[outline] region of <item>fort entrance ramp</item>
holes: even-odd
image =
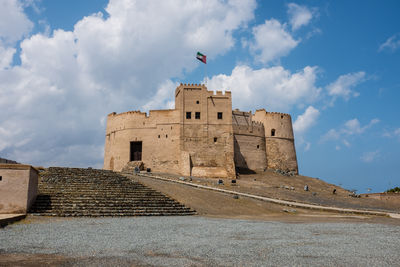
[[[34,215],[53,216],[151,216],[182,215],[191,215],[196,212],[157,191],[145,186],[138,182],[133,181],[117,173],[110,171],[92,169],[51,167],[40,173],[39,186],[39,193],[35,202],[29,212]]]

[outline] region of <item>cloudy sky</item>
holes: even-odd
[[[300,172],[365,193],[369,187],[376,193],[400,185],[400,109],[398,103],[400,99],[400,2],[396,1],[250,1],[235,0],[229,1],[209,0],[205,1],[63,0],[0,0],[0,157],[16,160],[23,163],[46,166],[102,167],[105,120],[108,113],[135,110],[163,109],[173,106],[173,92],[178,83],[199,83],[204,81],[205,66],[194,58],[198,50],[207,56],[208,89],[233,91],[233,107],[248,111],[259,108],[292,114]]]

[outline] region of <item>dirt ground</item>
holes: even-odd
[[[135,176],[134,179],[154,189],[159,191],[191,208],[196,210],[198,215],[209,217],[256,220],[277,221],[298,223],[321,222],[361,222],[380,223],[400,225],[400,220],[379,216],[369,216],[317,211],[308,209],[294,208],[243,197],[236,199],[231,195],[213,191],[192,187],[185,185],[148,178]],[[248,179],[241,179],[236,186],[226,185],[220,187],[232,190],[240,188],[245,192],[250,189],[246,186],[241,187],[242,182],[247,180],[244,184],[252,183]],[[207,180],[200,180],[196,183],[208,184],[207,185],[211,183],[215,185],[215,180],[211,181]],[[340,189],[339,195],[344,195],[343,189]],[[254,190],[250,193],[258,193],[262,190],[258,191]]]
[[[288,223],[319,223],[323,222],[370,223],[393,225],[400,225],[400,220],[381,216],[356,215],[331,212],[324,212],[313,210],[289,207],[244,197],[234,198],[232,195],[144,177],[132,176],[138,181],[163,193],[197,211],[198,216],[202,216],[214,218],[223,218],[268,221],[276,221]],[[346,208],[373,209],[400,212],[400,197],[388,201],[364,197],[359,198],[349,197],[349,191],[318,179],[302,176],[288,177],[269,171],[264,173],[241,175],[234,185],[230,180],[224,180],[224,185],[218,185],[216,179],[194,178],[190,182],[209,186],[285,200]],[[6,254],[0,250],[0,266],[70,266],[75,265],[84,266],[85,264],[102,263],[102,259],[69,257],[64,255],[50,254]],[[48,217],[33,218],[29,217],[18,223],[30,223],[31,219],[37,223],[41,221],[48,222]],[[178,180],[180,176],[165,174],[159,175]],[[142,266],[133,262],[124,262],[123,265],[132,266]],[[309,192],[304,191],[304,184],[309,186]],[[122,264],[119,259],[115,259],[116,266]],[[50,218],[54,220],[65,220],[65,218]],[[332,194],[333,189],[336,189],[336,194]],[[188,176],[185,181],[189,181]]]
[[[319,179],[300,175],[292,176],[285,176],[268,170],[264,172],[254,174],[240,175],[235,184],[231,184],[231,180],[223,180],[224,185],[217,185],[218,179],[208,178],[200,178],[194,177],[191,182],[193,183],[216,187],[239,192],[248,193],[266,197],[297,202],[336,207],[395,212],[400,213],[400,197],[389,200],[381,200],[374,198],[370,198],[363,195],[359,198],[349,196],[350,192],[336,185],[330,184]],[[178,180],[180,176],[168,174],[159,174],[162,176]],[[309,191],[304,191],[304,185],[308,185]],[[185,177],[186,181],[189,181],[189,177]],[[336,190],[335,194],[332,193],[335,188]]]

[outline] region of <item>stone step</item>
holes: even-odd
[[[66,206],[70,205],[90,207],[95,206],[93,207],[112,206],[122,206],[127,205],[131,206],[135,205],[162,206],[169,206],[178,207],[185,206],[177,202],[161,201],[105,201],[101,201],[90,203],[86,201],[76,200],[70,200],[68,201],[52,201],[44,202],[46,201],[41,202],[41,201],[36,202],[34,206],[32,207],[47,206]]]
[[[90,192],[88,193],[94,192],[117,193],[121,192],[126,193],[155,193],[159,194],[161,193],[155,191],[146,189],[147,190],[140,189],[136,190],[129,188],[122,190],[118,190],[118,188],[106,188],[108,189],[100,188],[97,189],[93,188],[82,188],[74,190],[73,188],[63,189],[55,189],[57,188],[49,189],[44,189],[42,188],[38,191],[45,193],[60,193],[64,192],[68,193],[81,192]]]
[[[38,212],[51,211],[56,212],[54,211],[65,212],[84,212],[82,211],[93,212],[103,213],[112,212],[126,213],[133,212],[144,211],[148,212],[153,211],[186,211],[190,211],[190,209],[189,208],[181,207],[136,207],[132,208],[116,207],[111,207],[99,208],[93,207],[92,209],[90,208],[86,208],[82,209],[78,207],[75,208],[71,207],[63,207],[61,208],[42,208],[32,209],[32,213]]]
[[[39,194],[35,203],[31,209],[31,213],[36,215],[53,216],[145,216],[178,215],[192,215],[196,212],[156,191],[117,173],[110,171],[88,169],[52,167],[41,173],[39,184]]]
[[[173,200],[162,195],[151,195],[129,194],[125,195],[121,194],[119,195],[115,195],[91,194],[59,194],[55,195],[55,194],[50,195],[46,194],[47,195],[40,195],[37,197],[37,201],[62,200],[74,199],[79,200],[85,201],[87,200],[91,201],[102,200],[108,201],[113,200],[119,201],[130,200],[142,200],[146,199],[151,200],[169,200],[173,201]]]
[[[144,206],[146,207],[140,206],[129,206],[125,207],[123,206],[119,207],[115,206],[110,207],[106,206],[102,207],[89,207],[75,206],[77,207],[71,206],[45,206],[41,207],[36,207],[31,209],[31,212],[55,211],[64,211],[62,212],[71,211],[80,211],[103,212],[129,212],[141,210],[141,211],[146,210],[146,211],[157,210],[163,210],[184,211],[188,211],[191,209],[184,207],[180,207],[168,206],[162,207],[164,206]]]
[[[142,212],[120,213],[55,213],[51,212],[37,213],[32,213],[32,215],[41,216],[48,216],[69,217],[112,217],[133,216],[184,216],[193,215],[196,213],[193,211],[189,212]]]
[[[142,190],[146,190],[155,191],[148,188],[139,186],[131,185],[126,185],[122,186],[118,184],[116,185],[106,185],[108,186],[102,185],[92,185],[94,184],[82,185],[65,184],[61,185],[49,185],[43,186],[39,185],[40,188],[45,189],[78,189],[82,188],[97,189],[111,189],[124,190],[129,189]]]
[[[41,192],[39,196],[44,196],[41,198],[46,198],[46,196],[59,197],[80,197],[94,198],[98,197],[103,198],[114,198],[139,197],[156,198],[160,198],[165,197],[164,195],[155,193],[137,193],[133,192],[131,193],[121,192],[120,194],[103,192],[75,192],[67,193],[69,192],[54,193],[50,192],[44,193]]]
[[[137,205],[115,206],[87,206],[75,205],[77,206],[71,205],[64,205],[48,206],[44,205],[42,206],[38,206],[32,207],[31,211],[52,210],[73,210],[77,211],[82,210],[80,211],[87,210],[96,211],[100,210],[109,211],[121,210],[128,211],[132,211],[146,209],[150,210],[153,209],[179,210],[187,210],[189,209],[183,206],[155,205],[151,206],[143,205]]]
[[[158,208],[150,209],[146,209],[140,208],[142,209],[109,209],[99,210],[83,209],[85,210],[79,209],[81,210],[75,209],[43,209],[33,210],[32,213],[96,213],[100,214],[101,213],[105,214],[106,213],[137,213],[141,212],[142,213],[149,212],[147,213],[162,212],[172,212],[179,213],[190,212],[194,212],[188,208],[184,209],[166,209]]]
[[[138,201],[132,202],[134,201],[121,202],[111,201],[113,202],[105,201],[101,201],[90,203],[82,201],[61,201],[57,202],[38,202],[31,207],[46,206],[74,206],[91,207],[112,206],[131,206],[129,207],[142,205],[143,206],[176,206],[178,207],[185,206],[177,202],[162,202],[158,201],[156,202],[142,201]]]

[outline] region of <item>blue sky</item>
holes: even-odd
[[[375,193],[400,185],[400,177],[398,169],[400,154],[400,126],[398,102],[400,98],[400,20],[398,16],[400,5],[398,1],[178,1],[104,1],[0,0],[0,106],[2,113],[0,120],[0,156],[35,165],[51,166],[102,167],[106,115],[111,112],[168,108],[173,106],[173,90],[179,82],[198,83],[204,81],[204,66],[194,58],[197,50],[207,55],[207,87],[213,90],[231,90],[233,94],[233,107],[248,111],[263,108],[272,111],[291,113],[293,119],[300,173],[363,192],[370,188]]]

